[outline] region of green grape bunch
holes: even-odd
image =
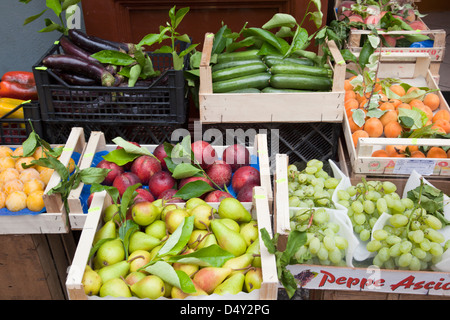
[[[344,237],[339,235],[340,225],[330,220],[330,215],[326,208],[304,208],[300,209],[294,209],[290,210],[290,222],[291,230],[296,230],[306,232],[307,238],[306,243],[299,248],[295,254],[295,258],[307,264],[322,265],[346,266],[345,255],[348,245],[348,240]]]
[[[372,229],[378,219],[384,212],[389,213],[401,213],[407,208],[412,208],[414,204],[410,199],[401,199],[400,195],[396,192],[397,188],[395,184],[389,181],[379,181],[375,180],[369,181],[362,179],[362,182],[344,189],[338,190],[337,195],[338,203],[347,208],[347,213],[352,223],[354,232],[358,234],[361,241],[368,241],[371,235]]]
[[[307,162],[305,169],[299,171],[297,167],[292,164],[288,166],[289,207],[309,208],[316,207],[335,208],[332,199],[333,194],[340,181],[339,179],[330,176],[323,168],[323,162],[316,159],[314,159]]]
[[[444,236],[440,231],[448,221],[439,218],[424,208],[422,202],[423,180],[421,186],[417,188],[419,195],[416,202],[408,198],[413,204],[405,207],[404,212],[392,212],[388,222],[380,229],[373,231],[372,240],[367,243],[366,247],[368,251],[374,253],[373,264],[381,268],[418,271],[423,270],[430,270],[433,265],[441,261],[442,255],[450,245],[450,241],[446,241]]]

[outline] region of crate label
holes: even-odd
[[[299,287],[307,289],[340,290],[352,290],[359,293],[364,292],[377,292],[403,294],[434,295],[446,296],[450,295],[450,274],[445,272],[436,271],[432,272],[380,269],[375,266],[364,268],[334,267],[328,266],[308,265],[296,264],[287,267],[297,281]]]
[[[395,164],[393,171],[394,174],[411,174],[414,169],[417,172],[422,175],[432,175],[434,171],[436,164],[436,160],[410,159],[398,159]]]

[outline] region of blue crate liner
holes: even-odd
[[[46,212],[46,208],[45,207],[40,211],[32,211],[28,209],[25,209],[15,212],[10,211],[6,208],[4,208],[0,209],[0,216],[10,216],[29,215],[38,215],[38,214]],[[77,164],[79,160],[81,155],[81,154],[77,152],[73,152],[72,157],[71,157]]]
[[[84,185],[80,197],[80,199],[84,215],[85,214],[87,214],[89,209],[87,205],[87,201],[90,195],[90,185]],[[107,154],[109,152],[107,151],[102,151],[95,154],[92,162],[91,167],[95,167],[102,159],[103,161],[103,156]],[[259,171],[259,158],[255,155],[251,155],[250,167],[251,166],[255,168]],[[236,192],[233,189],[230,182],[230,185],[226,185],[229,192],[233,197],[237,196]],[[143,186],[144,189],[148,189],[148,186]]]

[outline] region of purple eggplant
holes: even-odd
[[[43,65],[51,69],[58,69],[64,72],[73,74],[77,74],[96,80],[100,85],[108,87],[114,84],[115,80],[114,76],[110,73],[103,67],[96,64],[90,63],[80,58],[63,54],[54,54],[46,57],[42,60]]]
[[[70,85],[79,86],[93,86],[97,84],[96,80],[86,77],[80,75],[65,73],[59,70],[53,70],[57,76],[58,76],[65,82]]]
[[[104,50],[111,50],[120,51],[121,48],[128,48],[129,44],[124,43],[120,43],[102,39],[97,37],[87,35],[81,31],[76,29],[70,29],[68,32],[69,39],[78,46],[91,53],[95,53]],[[129,50],[122,49],[127,52]]]
[[[96,59],[92,57],[90,53],[71,42],[67,37],[62,37],[60,40],[60,44],[65,53],[65,54],[75,56],[85,60],[91,63],[100,65],[101,67],[101,63]]]

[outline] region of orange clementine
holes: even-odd
[[[403,102],[401,100],[397,99],[391,99],[387,102],[389,102],[394,105],[395,109],[396,108]]]
[[[439,119],[434,122],[432,127],[433,127],[437,126],[443,129],[444,133],[448,134],[449,132],[450,134],[450,122],[447,120],[441,119]]]
[[[390,158],[391,157],[396,157],[396,156],[404,154],[407,146],[399,145],[387,145],[386,148],[385,148]]]
[[[424,104],[421,100],[417,99],[412,99],[409,103],[409,104],[411,107],[415,107],[419,108],[424,106]]]
[[[383,125],[380,119],[379,119],[375,117],[374,117],[367,119],[364,125],[364,130],[368,133],[370,137],[380,137],[383,133]]]
[[[399,96],[402,96],[406,94],[406,93],[405,89],[400,85],[398,84],[394,84],[390,86],[389,89],[393,92]]]
[[[380,105],[379,109],[384,111],[385,110],[395,110],[395,106],[391,103],[389,102],[385,102]]]
[[[424,153],[418,150],[411,152],[411,157],[414,158],[424,158],[426,157]]]
[[[414,153],[412,152],[417,151],[419,150],[419,147],[416,145],[411,145],[406,147],[408,148],[408,149],[410,153]]]
[[[345,92],[344,101],[348,100],[349,99],[355,99],[356,97],[356,93],[352,90],[346,90]]]
[[[352,81],[350,79],[346,79],[344,83],[344,90],[347,91],[353,90],[353,86],[350,82]]]
[[[384,128],[389,122],[393,121],[397,122],[398,120],[398,116],[396,111],[392,110],[388,110],[387,112],[383,114],[380,118],[381,123],[382,122]]]
[[[377,150],[373,152],[371,156],[374,157],[388,157],[388,155],[386,151],[382,149],[378,150]]]
[[[419,88],[417,87],[411,86],[406,92],[407,94],[413,92],[415,90],[419,90]]]
[[[403,108],[406,109],[411,110],[412,108],[409,104],[405,103],[402,103],[398,105],[396,109],[397,111],[397,113],[399,113],[399,109]]]
[[[439,108],[440,104],[440,99],[438,95],[434,93],[428,93],[425,97],[423,101],[423,103],[427,106],[433,111],[434,111]]]
[[[368,138],[369,136],[369,135],[366,131],[362,130],[356,130],[352,135],[352,139],[355,147],[356,149],[358,142],[359,138]]]
[[[402,133],[403,129],[401,125],[396,121],[390,121],[384,128],[384,133],[387,138],[396,138]]]
[[[430,148],[427,153],[427,158],[447,158],[447,154],[443,149],[439,147],[434,146]]]

